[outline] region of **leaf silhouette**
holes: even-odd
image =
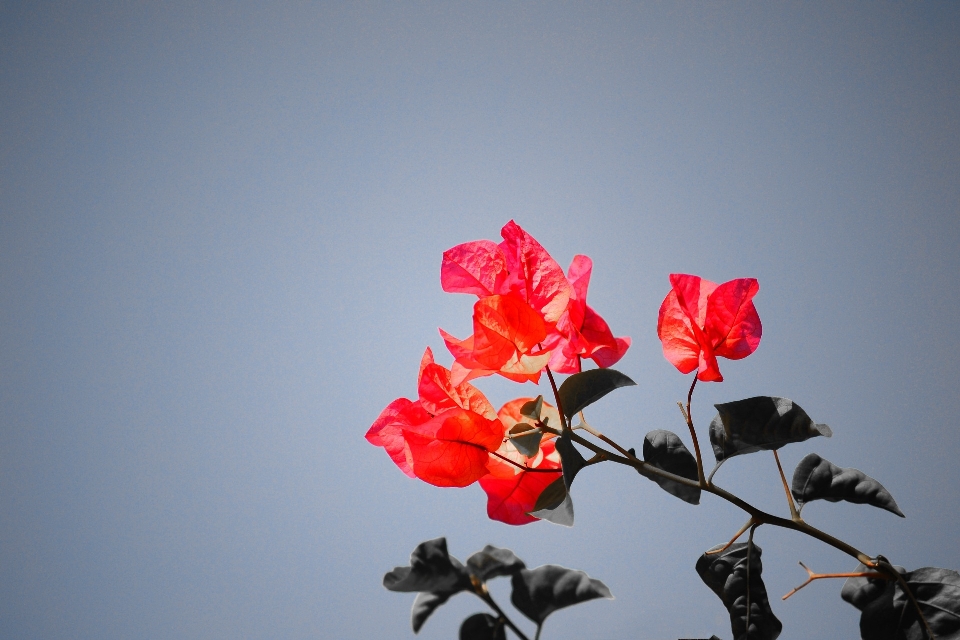
[[[738,455],[764,450],[775,450],[789,443],[800,442],[816,436],[832,437],[832,431],[828,425],[814,423],[804,410],[787,398],[760,396],[732,402],[715,405],[719,413],[710,424],[709,436],[717,462]]]
[[[469,573],[459,561],[448,554],[445,537],[421,542],[411,555],[411,565],[406,567],[397,567],[383,577],[383,586],[389,590],[400,592],[421,592],[415,600],[411,612],[411,621],[414,632],[418,632],[431,613],[455,594],[471,587]]]
[[[512,444],[520,453],[529,458],[535,457],[539,451],[543,433],[539,428],[535,428],[526,423],[518,423],[511,428],[508,432],[508,436]]]
[[[898,581],[866,578],[849,578],[841,591],[841,598],[861,610],[860,628],[862,640],[921,640],[928,637],[912,603]],[[903,577],[919,605],[925,619],[938,640],[957,640],[960,636],[960,574],[952,570],[930,567],[921,568],[911,572],[905,572],[902,567],[894,567]],[[864,565],[860,564],[855,571],[868,571]]]
[[[603,582],[589,577],[585,572],[554,565],[545,565],[532,570],[525,569],[513,575],[512,582],[513,590],[511,598],[513,605],[527,617],[539,626],[553,612],[564,607],[597,598],[614,598]]]
[[[459,635],[459,640],[506,640],[506,636],[504,625],[498,622],[496,618],[486,613],[477,613],[465,619],[460,628]]]
[[[564,526],[572,527],[574,523],[574,512],[572,499],[569,493],[570,486],[578,472],[585,466],[586,462],[582,455],[574,446],[570,438],[570,431],[565,429],[561,436],[555,439],[556,449],[561,455],[563,475],[544,489],[529,515]]]
[[[643,445],[643,457],[646,462],[662,470],[693,480],[698,482],[698,472],[696,460],[675,433],[667,430],[655,430],[648,433],[645,437]],[[669,493],[693,505],[699,504],[701,490],[697,487],[690,487],[671,480],[654,475],[648,475],[648,477]]]
[[[636,383],[625,375],[615,370],[606,368],[585,371],[571,375],[562,383],[558,391],[564,414],[569,418],[614,390],[621,387],[635,385]]]
[[[563,526],[572,527],[574,522],[574,513],[572,499],[568,493],[564,477],[559,477],[548,486],[543,491],[529,514],[537,518],[549,521]]]
[[[853,468],[841,468],[822,458],[817,453],[810,453],[801,460],[794,472],[791,490],[800,510],[805,503],[820,499],[832,502],[845,501],[860,504],[867,504],[887,510],[901,517],[905,517],[892,496],[878,481]]]
[[[470,587],[469,574],[457,559],[449,556],[445,538],[440,538],[426,541],[417,546],[410,558],[411,565],[407,567],[398,567],[384,576],[383,585],[387,590],[402,592],[454,592]]]
[[[466,562],[466,566],[469,571],[484,581],[500,576],[512,575],[518,571],[525,568],[525,563],[520,559],[509,549],[495,547],[487,544],[484,549],[472,555]]]
[[[772,612],[762,579],[761,549],[755,544],[748,560],[748,543],[737,543],[720,553],[701,556],[696,565],[696,569],[702,580],[721,600],[729,612],[734,640],[776,640],[782,629],[782,624]],[[746,627],[747,621],[747,599],[750,603],[749,632]]]
[[[411,622],[414,633],[418,633],[427,619],[437,608],[448,600],[453,593],[442,593],[420,592],[416,597],[411,610]]]
[[[584,466],[586,462],[582,455],[574,446],[570,437],[570,431],[565,429],[561,436],[556,439],[556,449],[561,456],[564,482],[568,492],[575,477]]]

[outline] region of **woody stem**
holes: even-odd
[[[549,367],[545,367],[554,395],[561,421],[562,426],[566,428],[569,425],[566,421],[565,415],[560,398],[558,389],[552,372]]]
[[[534,472],[561,472],[561,469],[543,469],[531,468],[516,462],[494,451],[487,452],[500,459],[525,471]]]
[[[773,452],[779,472],[782,482],[791,515],[792,520],[796,521],[800,521],[800,516],[797,510],[785,477],[779,458],[777,450],[775,448]]]
[[[692,420],[691,407],[692,395],[697,382],[696,373],[689,390],[687,398],[686,410],[684,416],[691,435],[695,450],[698,473],[699,486],[704,489],[707,485],[705,478],[701,453],[696,432]]]

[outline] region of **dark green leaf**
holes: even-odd
[[[497,619],[490,615],[485,613],[477,613],[465,619],[460,628],[459,635],[459,640],[506,640],[504,625],[499,623]]]
[[[576,475],[586,462],[583,457],[574,446],[570,438],[569,430],[565,430],[563,434],[556,440],[556,450],[560,453],[562,464],[563,476],[550,484],[541,494],[529,514],[537,518],[549,521],[563,526],[572,527],[574,522],[574,512],[572,499],[569,494],[569,489]]]
[[[539,449],[543,433],[540,429],[526,423],[518,423],[509,430],[508,434],[511,442],[519,452],[528,457],[532,457],[536,455]]]
[[[525,568],[525,564],[511,550],[487,545],[484,549],[470,556],[466,563],[467,569],[482,580],[486,581],[494,577],[510,575]]]
[[[539,420],[541,416],[543,401],[543,396],[539,395],[535,400],[524,403],[520,409],[520,415],[530,418],[534,420]]]
[[[696,569],[702,580],[721,600],[729,612],[734,640],[775,640],[782,630],[782,624],[772,612],[762,578],[761,548],[754,544],[749,559],[748,572],[748,543],[736,543],[721,553],[701,556],[696,565]],[[747,598],[750,602],[749,634],[747,628]]]
[[[801,510],[805,503],[820,499],[835,502],[842,500],[859,504],[869,504],[889,511],[901,517],[905,517],[892,496],[878,481],[853,468],[840,468],[812,452],[801,460],[794,472],[791,491]]]
[[[645,436],[643,447],[643,457],[646,462],[664,471],[693,480],[698,481],[698,470],[695,458],[684,445],[677,434],[667,430],[653,430]],[[648,477],[669,493],[687,502],[695,505],[699,504],[700,495],[701,491],[699,487],[690,487],[671,480],[654,475]]]
[[[397,567],[383,577],[383,586],[389,590],[401,592],[428,592],[452,594],[470,587],[469,574],[458,560],[448,555],[445,537],[422,542],[411,555],[411,565],[406,567]]]
[[[574,512],[572,499],[561,481],[558,485],[563,492],[563,498],[556,506],[549,508],[537,509],[535,505],[534,511],[528,512],[534,517],[567,527],[572,527],[574,523]],[[557,483],[552,483],[548,488],[552,486]]]
[[[582,455],[574,446],[571,439],[569,430],[564,430],[560,437],[556,439],[556,449],[561,457],[564,483],[568,492],[576,475],[585,466],[586,462]]]
[[[537,500],[531,513],[542,510],[550,510],[555,508],[561,504],[567,496],[567,490],[563,478],[559,477],[548,485],[541,493]]]
[[[905,640],[906,636],[900,627],[903,620],[903,607],[894,607],[893,600],[896,589],[896,581],[886,580],[881,578],[855,577],[846,580],[841,590],[841,598],[861,611],[860,630],[862,640]],[[860,563],[853,572],[868,572],[873,570]],[[905,569],[895,565],[894,569],[903,574]]]
[[[861,611],[871,602],[881,595],[892,582],[881,578],[855,577],[846,580],[841,590],[841,598]],[[875,571],[861,563],[854,569],[853,573],[870,572]],[[894,568],[900,573],[906,572],[903,567],[895,566]]]
[[[571,375],[562,383],[558,391],[564,413],[569,418],[617,388],[636,384],[627,376],[615,370],[606,368],[585,371]]]
[[[418,633],[427,619],[437,608],[448,600],[452,594],[448,593],[440,593],[420,592],[416,597],[411,612],[411,622],[414,633]]]
[[[841,597],[861,611],[860,629],[863,640],[921,640],[927,638],[924,627],[907,595],[898,581],[859,577],[848,579],[841,590]],[[952,570],[929,567],[921,568],[911,572],[905,572],[902,567],[894,567],[904,578],[937,640],[960,640],[960,574]],[[870,571],[865,565],[860,564],[855,571]]]
[[[832,431],[827,425],[814,423],[800,406],[785,398],[761,396],[723,404],[715,405],[719,413],[710,424],[709,433],[712,446],[718,462],[734,456],[764,450],[775,450],[789,443],[800,442],[816,436],[832,437]]]
[[[597,598],[613,598],[608,588],[601,581],[591,578],[584,572],[553,565],[545,565],[532,570],[523,570],[513,575],[512,582],[513,589],[511,600],[514,606],[526,616],[540,626],[552,612],[564,607]]]
[[[960,636],[960,574],[952,570],[930,567],[925,567],[905,574],[904,577],[926,620],[937,640],[957,640]],[[893,605],[895,609],[903,608],[905,621],[904,627],[907,640],[923,638],[922,624],[915,616],[915,610],[898,582],[893,595]]]

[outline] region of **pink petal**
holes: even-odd
[[[403,428],[403,435],[409,448],[414,473],[418,478],[437,486],[467,486],[488,473],[487,464],[489,452],[496,449],[502,441],[503,425],[497,420],[489,420],[475,413],[461,409],[451,409],[431,419],[428,423]]]
[[[705,331],[711,342],[716,354],[733,360],[744,358],[755,351],[761,339],[762,329],[759,317],[752,301],[759,289],[758,281],[749,277],[727,282],[719,286],[710,296],[708,302],[708,312]]]
[[[506,259],[507,268],[510,274],[504,284],[505,288],[516,292],[536,310],[541,314],[547,323],[553,323],[557,321],[566,308],[572,292],[569,282],[558,264],[536,240],[511,220],[500,230],[504,241],[499,245]]]
[[[495,242],[487,240],[479,240],[458,245],[444,252],[441,267],[441,285],[443,290],[447,292],[476,294],[481,297],[498,293],[507,274],[506,261],[502,251]]]
[[[451,380],[451,371],[440,365],[434,363],[426,366],[421,373],[418,391],[421,405],[430,413],[436,415],[447,409],[458,407],[469,410],[492,419],[496,417],[496,411],[483,394],[473,386],[467,383],[453,384]]]
[[[430,420],[430,415],[417,403],[404,398],[400,398],[395,400],[387,406],[367,432],[366,439],[372,444],[383,447],[395,464],[408,476],[415,477],[412,466],[412,460],[409,449],[403,434],[403,428],[425,423]]]
[[[560,476],[561,466],[556,453],[553,441],[547,441],[542,446],[545,456],[535,468],[546,469],[556,469],[558,473],[549,473],[522,471],[511,477],[502,478],[491,474],[480,479],[480,485],[488,496],[487,511],[489,518],[513,525],[521,525],[536,521],[535,517],[529,515],[542,491]]]
[[[670,274],[670,282],[677,295],[678,304],[684,311],[696,329],[701,331],[704,326],[707,309],[707,300],[709,296],[717,287],[715,283],[702,279],[698,276],[682,274]]]
[[[680,305],[676,291],[671,289],[662,304],[659,311],[657,332],[662,344],[664,357],[682,373],[686,374],[697,369],[699,363],[700,347],[696,339],[691,321],[689,316]]]

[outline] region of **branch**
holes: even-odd
[[[827,578],[845,578],[858,577],[879,578],[887,580],[894,579],[884,573],[878,572],[852,572],[838,573],[818,574],[814,572],[801,562],[797,563],[807,572],[808,578],[806,581],[783,596],[781,600],[785,600],[815,580]]]

